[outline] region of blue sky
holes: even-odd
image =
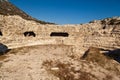
[[[33,17],[38,19],[41,20],[49,22],[53,22],[59,24],[77,24],[84,23],[88,22],[92,20],[97,20],[107,18],[107,17],[120,16],[120,0],[10,0],[10,2],[11,2],[21,9],[25,12],[32,16]]]

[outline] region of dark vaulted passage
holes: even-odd
[[[49,35],[52,37],[68,37],[70,35],[66,32],[53,32]]]

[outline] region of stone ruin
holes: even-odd
[[[120,48],[120,36],[120,17],[108,18],[101,20],[92,21],[89,23],[84,24],[66,25],[59,25],[42,21],[35,19],[28,15],[24,12],[17,8],[9,2],[4,1],[0,1],[0,8],[1,6],[0,13],[0,30],[1,30],[0,34],[2,35],[0,38],[0,42],[8,46],[10,49],[24,46],[39,45],[45,45],[49,44],[56,45],[68,45],[72,46],[73,50],[73,52],[78,53],[83,53],[90,47],[94,47],[108,49],[116,49]],[[9,8],[10,10],[7,9],[9,7]],[[4,7],[7,6],[8,6],[8,7]]]

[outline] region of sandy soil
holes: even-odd
[[[71,46],[63,45],[46,45],[42,46],[42,45],[40,46],[23,47],[21,48],[13,49],[5,55],[4,56],[0,56],[0,80],[120,80],[120,67],[119,63],[115,62],[114,60],[110,60],[110,64],[104,63],[102,63],[106,66],[102,66],[98,64],[96,63],[98,62],[92,62],[85,60],[81,60],[80,58],[76,58],[74,57],[74,53],[72,53],[72,48]]]

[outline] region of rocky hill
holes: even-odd
[[[101,20],[95,20],[88,23],[84,24],[63,25],[49,24],[45,22],[39,21],[26,14],[26,13],[17,8],[9,2],[6,0],[0,0],[0,79],[3,80],[58,80],[120,80],[120,25],[120,17],[116,17],[108,18]]]
[[[23,11],[18,8],[7,0],[0,0],[0,14],[5,15],[18,15],[27,20],[32,20],[38,22],[42,24],[53,24],[55,23],[51,23],[43,21],[38,20],[30,16]]]

